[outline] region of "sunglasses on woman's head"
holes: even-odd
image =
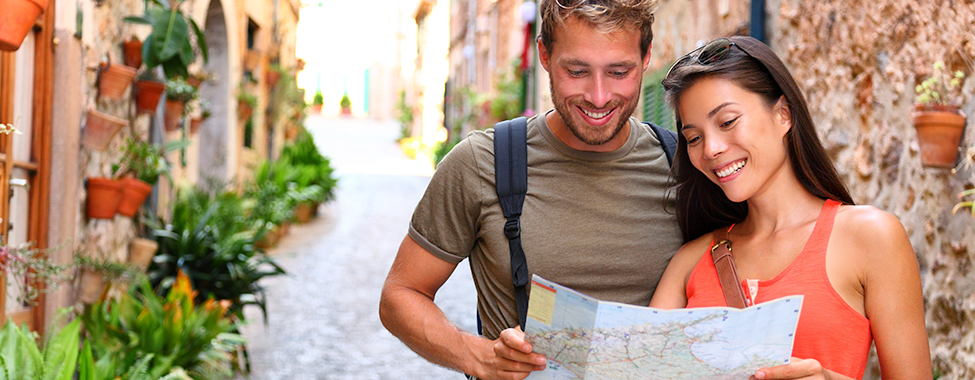
[[[669,77],[673,70],[694,57],[697,63],[703,65],[708,65],[712,63],[717,62],[725,58],[733,46],[736,47],[747,55],[751,56],[751,54],[728,38],[718,38],[690,52],[679,59],[675,63],[670,69],[665,77]]]

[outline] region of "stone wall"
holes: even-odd
[[[779,4],[769,3],[772,44],[791,67],[797,80],[804,89],[823,141],[857,202],[876,206],[899,217],[907,230],[921,266],[929,338],[935,369],[945,374],[944,378],[969,379],[975,377],[975,277],[971,273],[974,220],[966,215],[951,215],[952,206],[958,201],[955,195],[971,184],[972,172],[921,167],[916,135],[911,122],[911,112],[915,99],[914,86],[928,76],[935,61],[943,60],[950,69],[973,75],[972,59],[975,55],[975,6],[969,1],[929,1],[895,0],[868,2],[850,1],[825,2],[785,0]],[[968,114],[975,112],[975,82],[966,81],[963,87],[965,102],[962,108]],[[965,148],[975,141],[969,132],[962,143]],[[872,376],[880,375],[874,366]]]
[[[806,96],[822,140],[857,203],[872,205],[896,215],[904,224],[920,264],[925,301],[926,320],[934,367],[946,379],[975,379],[975,277],[972,270],[975,242],[975,221],[970,216],[950,214],[958,192],[973,186],[975,175],[971,169],[950,170],[921,167],[916,135],[910,119],[915,99],[914,85],[928,76],[934,61],[943,60],[950,70],[963,70],[968,77],[975,73],[975,29],[975,5],[972,1],[908,0],[857,1],[769,0],[766,5],[768,42],[789,67]],[[747,30],[749,2],[740,0],[663,1],[657,14],[651,71],[669,66],[675,58],[694,48],[699,41]],[[964,111],[970,115],[975,113],[975,80],[963,83]],[[880,378],[875,356],[865,378]],[[970,132],[963,137],[962,150],[975,143],[975,137]]]

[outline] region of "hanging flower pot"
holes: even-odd
[[[87,147],[99,151],[104,151],[109,145],[111,141],[121,128],[128,125],[128,121],[98,111],[93,108],[89,108],[81,143]]]
[[[948,168],[954,167],[959,151],[958,147],[966,124],[966,117],[962,112],[956,109],[934,109],[918,107],[913,116],[913,123],[917,133],[922,165],[929,167]]]
[[[248,49],[245,54],[244,59],[244,66],[245,70],[249,71],[254,72],[260,64],[261,58],[261,54],[257,51],[252,49]]]
[[[86,268],[81,269],[78,299],[87,304],[91,304],[97,302],[102,296],[106,289],[107,284],[102,274],[92,270]]]
[[[139,207],[152,190],[152,186],[144,181],[131,177],[126,177],[118,181],[122,188],[122,196],[119,203],[117,212],[123,216],[132,217],[137,213]]]
[[[137,112],[142,113],[154,113],[165,89],[165,84],[158,82],[143,80],[136,80],[133,85],[134,86],[133,90],[136,95],[136,104]]]
[[[190,121],[190,134],[194,134],[198,132],[199,128],[202,123],[204,119],[201,117],[192,117]]]
[[[253,107],[249,101],[243,100],[238,100],[238,113],[241,120],[249,120],[253,113]]]
[[[34,25],[37,18],[42,14],[48,3],[48,0],[0,0],[0,41],[0,50],[7,51],[14,51],[18,50],[26,36]]]
[[[265,71],[265,75],[266,85],[268,89],[273,89],[281,77],[281,72],[273,69],[269,69]]]
[[[128,263],[142,270],[146,270],[151,263],[154,256],[158,249],[158,243],[153,240],[142,238],[136,238],[130,243],[129,248]]]
[[[122,188],[118,181],[102,177],[97,177],[87,179],[87,192],[86,211],[89,219],[112,219],[115,214],[122,196]]]
[[[129,86],[136,74],[136,70],[130,67],[124,65],[108,63],[108,64],[103,63],[100,67],[99,80],[99,92],[100,96],[117,100],[122,99],[125,91]]]
[[[128,38],[123,41],[124,63],[128,66],[137,69],[142,65],[142,50],[143,42],[134,36]]]
[[[167,99],[166,101],[165,125],[165,130],[170,132],[178,130],[180,127],[180,120],[183,115],[185,103],[181,101],[176,101]]]

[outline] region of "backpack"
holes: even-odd
[[[506,222],[504,226],[504,232],[509,241],[512,281],[514,286],[520,326],[524,328],[527,318],[528,300],[526,287],[530,279],[525,254],[521,244],[520,233],[520,217],[527,189],[527,120],[524,116],[514,119],[500,122],[495,125],[494,141],[496,189]],[[643,122],[653,130],[663,147],[669,165],[673,165],[673,159],[677,145],[677,134],[652,123]],[[482,333],[481,321],[478,314],[477,322],[478,334]]]

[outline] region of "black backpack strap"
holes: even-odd
[[[676,133],[675,132],[656,125],[656,124],[648,122],[643,122],[646,124],[651,127],[651,128],[661,142],[664,149],[668,164],[673,165],[673,160],[678,142]]]
[[[495,176],[497,192],[506,222],[504,226],[504,233],[509,242],[512,279],[514,287],[520,326],[525,327],[527,315],[528,300],[526,287],[530,279],[525,255],[520,238],[520,217],[527,190],[527,119],[523,117],[497,123],[494,131]]]

